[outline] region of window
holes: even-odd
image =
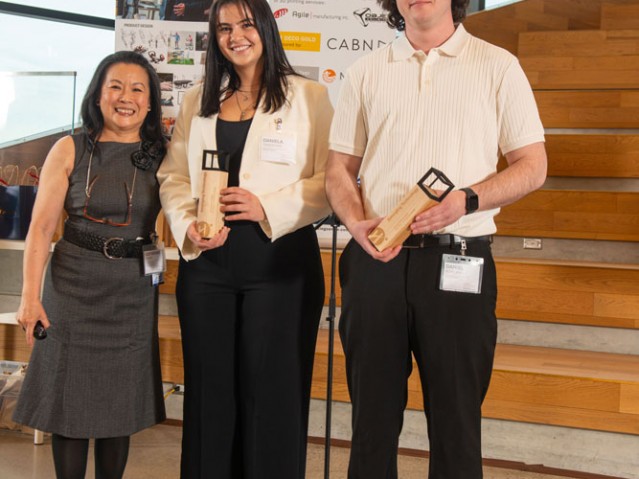
[[[115,18],[115,9],[116,2],[113,0],[58,0],[54,1],[48,0],[8,0],[6,3],[35,7],[92,16],[111,19]]]
[[[75,118],[77,118],[82,98],[95,69],[100,60],[114,51],[114,30],[66,23],[12,14],[0,13],[0,29],[3,33],[3,40],[0,44],[1,71],[10,72],[46,72],[77,71],[77,82],[75,96]],[[59,108],[61,101],[69,112],[73,101],[68,81],[61,87],[60,81],[52,80],[49,84],[45,78],[39,79],[37,95],[32,94],[33,89],[28,89],[30,98],[18,98],[21,94],[20,81],[25,82],[24,77],[3,77],[5,93],[13,91],[14,95],[0,95],[0,130],[6,129],[7,112],[11,112],[11,123],[31,123],[29,134],[37,132],[32,130],[37,124],[31,116],[36,109]],[[106,17],[113,19],[115,15],[115,2],[111,0],[61,0],[54,2],[47,0],[12,1],[10,3],[41,8],[50,8],[53,4],[57,10],[86,15]],[[29,100],[40,104],[24,109],[24,118],[19,116],[22,109],[10,104],[14,102],[23,102]],[[68,120],[64,125],[52,124],[38,132],[69,126]],[[2,134],[3,140],[7,141],[6,135]],[[24,131],[23,127],[16,131]],[[7,82],[14,82],[10,86]]]

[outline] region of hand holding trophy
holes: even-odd
[[[228,153],[213,150],[204,150],[202,162],[202,176],[201,191],[197,209],[197,232],[205,239],[209,239],[219,232],[224,225],[224,214],[220,210],[220,191],[227,187],[228,179]]]
[[[394,209],[369,235],[369,239],[379,252],[402,244],[411,234],[410,225],[418,214],[434,206],[443,200],[454,187],[453,183],[440,171],[431,167],[427,172]]]

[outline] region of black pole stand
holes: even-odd
[[[327,374],[326,418],[325,431],[325,450],[324,473],[324,478],[329,479],[330,473],[331,422],[332,402],[333,363],[334,343],[334,328],[336,312],[336,297],[335,293],[336,277],[337,237],[337,231],[340,224],[339,220],[335,214],[331,214],[316,226],[316,229],[323,225],[331,225],[332,229],[331,268],[329,297],[328,314],[326,319],[329,323],[328,357]]]

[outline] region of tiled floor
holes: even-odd
[[[126,479],[177,479],[180,447],[181,427],[160,425],[135,435],[132,439],[129,461],[125,475]],[[34,446],[30,435],[0,429],[0,479],[54,479],[50,442],[47,437],[44,445]],[[400,456],[399,465],[399,478],[404,479],[426,479],[427,460],[413,457]],[[324,475],[324,449],[322,445],[309,444],[307,479],[322,479]],[[552,476],[495,468],[485,468],[484,479],[561,479],[556,476]],[[348,448],[334,447],[331,451],[331,478],[340,479],[345,478],[348,458]],[[92,462],[90,457],[86,479],[93,479]]]

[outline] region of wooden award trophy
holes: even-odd
[[[428,171],[408,193],[389,215],[385,217],[379,225],[367,236],[379,252],[386,249],[400,245],[411,235],[410,225],[418,214],[434,206],[443,200],[454,187],[453,183],[440,171],[431,167]],[[436,190],[442,191],[438,196]]]
[[[228,181],[228,154],[214,150],[203,150],[201,191],[197,209],[197,229],[199,234],[206,239],[210,238],[220,231],[224,224],[224,214],[220,210],[220,193],[221,189],[226,188]]]

